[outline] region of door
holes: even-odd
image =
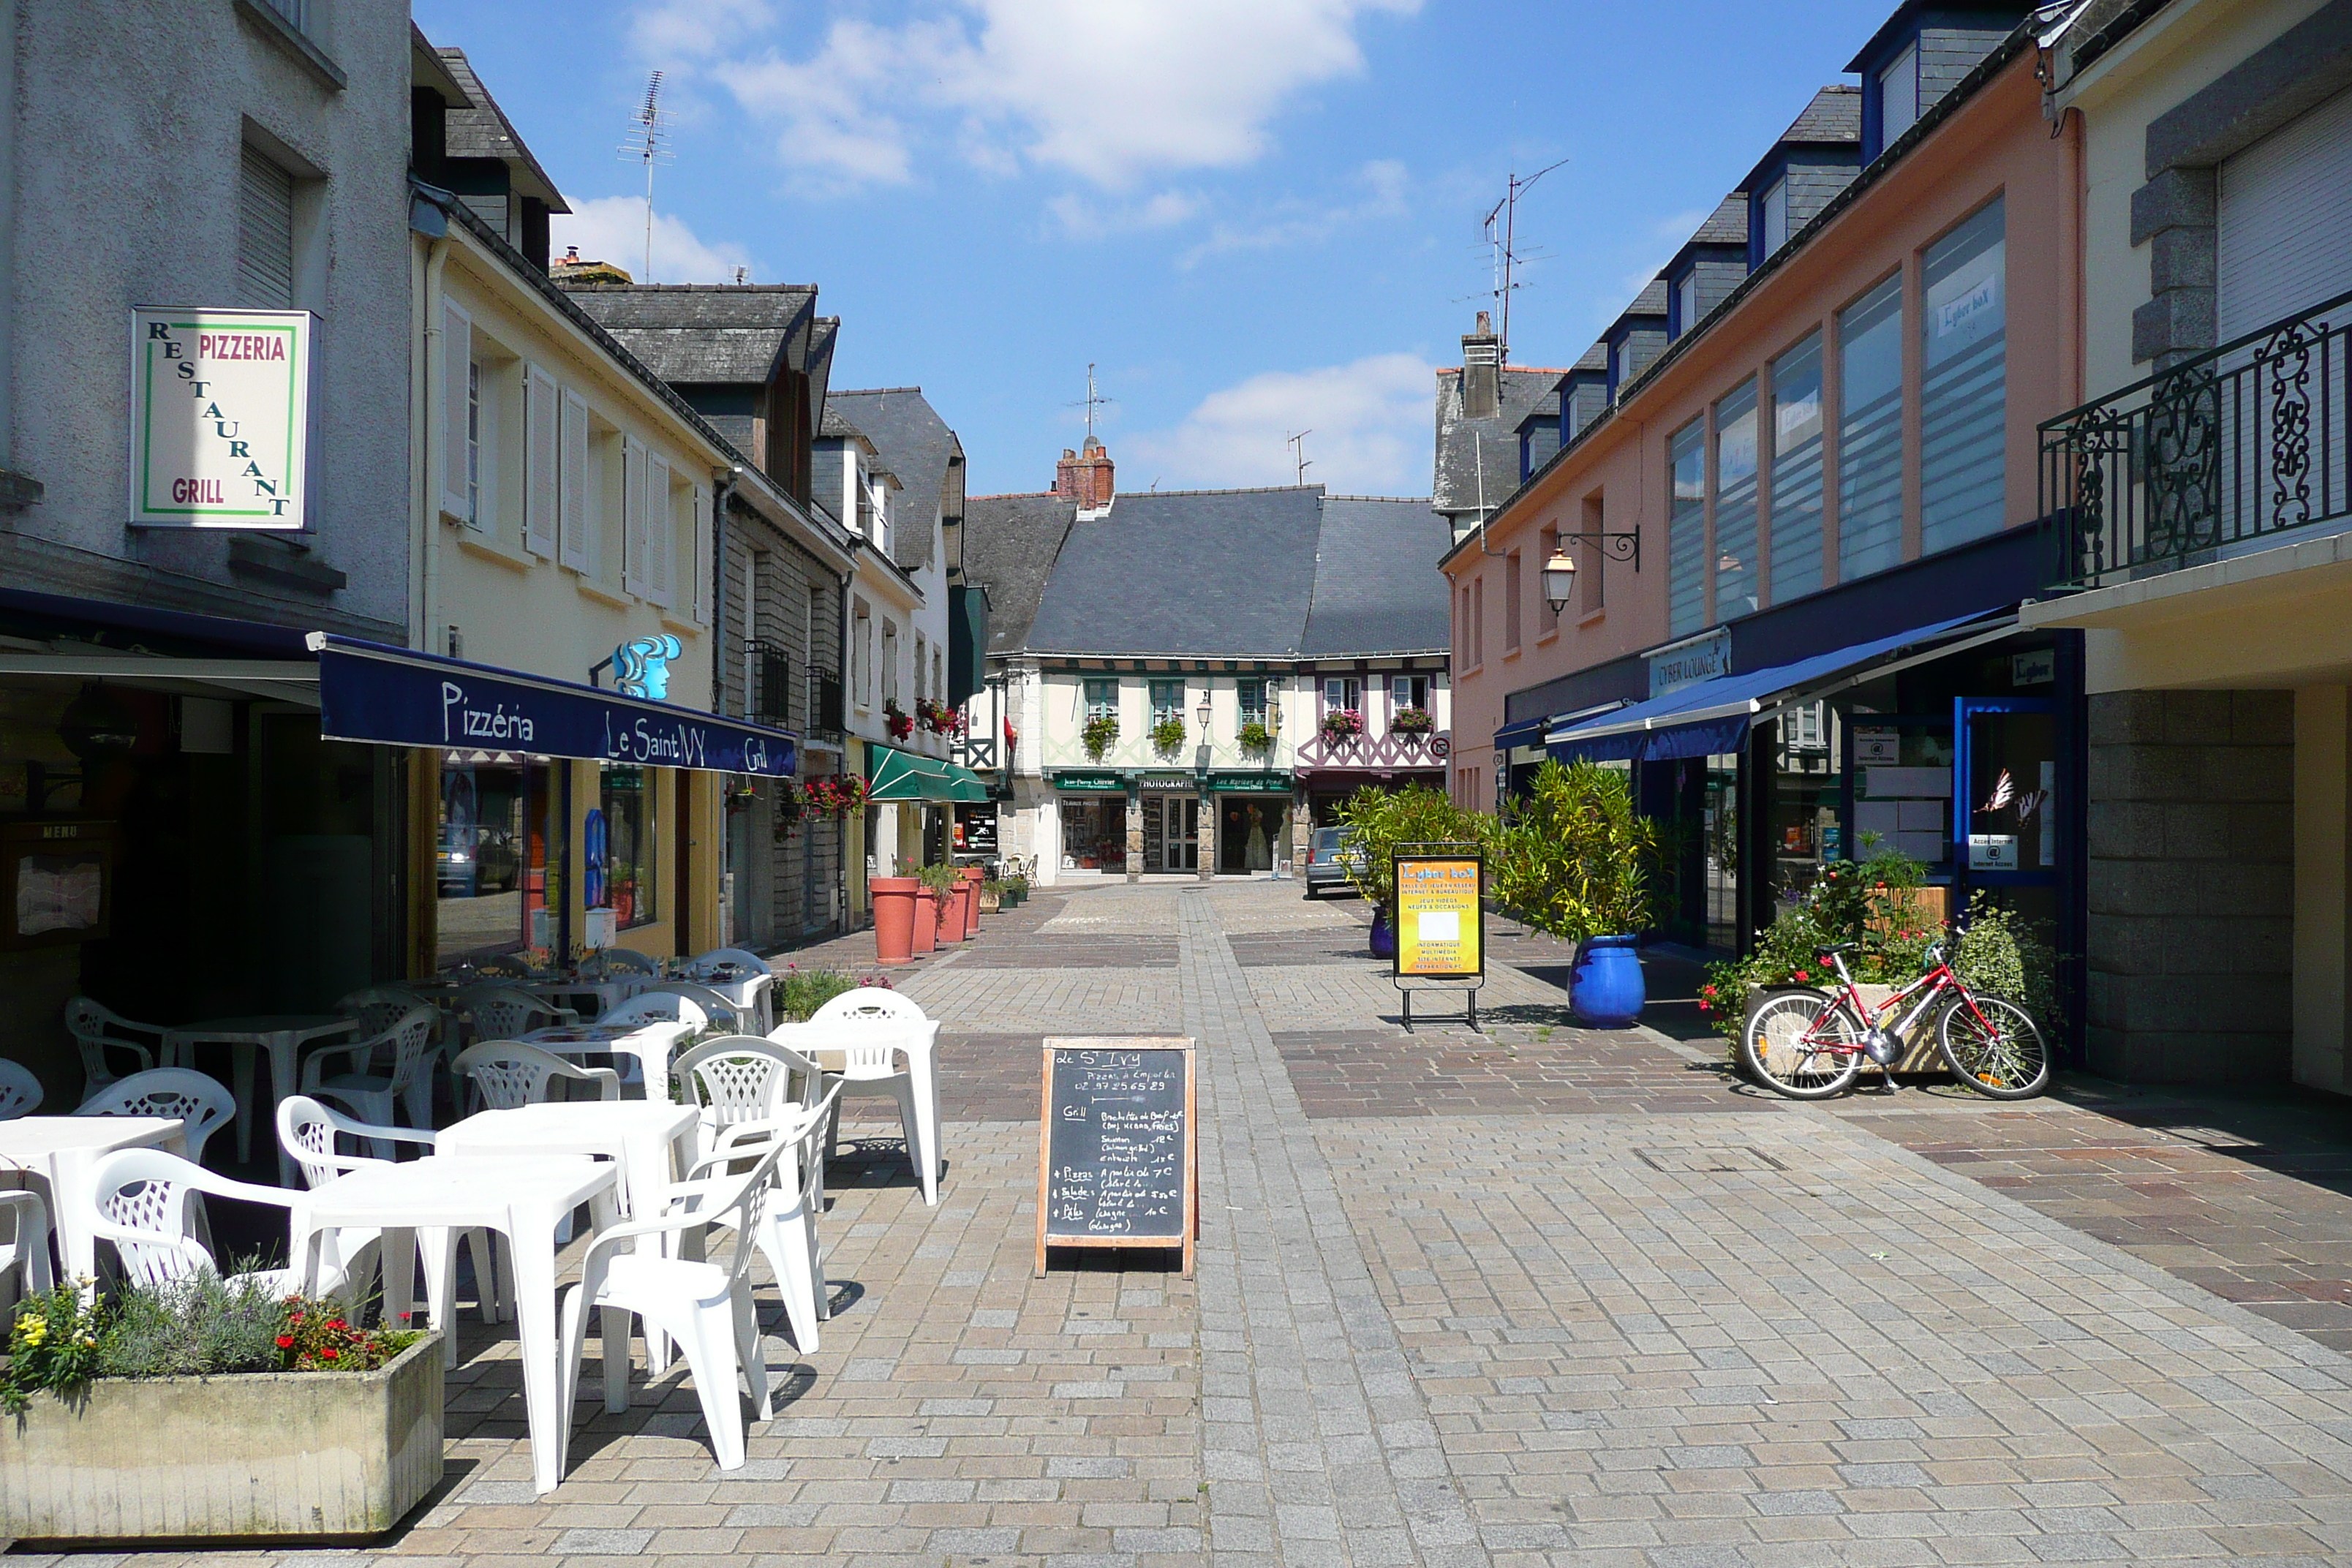
[[[1199,802],[1197,796],[1161,796],[1157,803],[1160,816],[1160,857],[1158,868],[1170,871],[1196,870],[1198,864],[1198,826]]]

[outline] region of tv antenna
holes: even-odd
[[[645,169],[646,202],[644,268],[639,282],[653,282],[651,256],[654,226],[654,173],[656,163],[672,162],[665,111],[659,100],[665,73],[657,68],[651,73],[641,106],[633,113],[627,138],[619,149],[623,159],[641,162]]]
[[[1095,377],[1096,364],[1090,361],[1087,369],[1087,392],[1085,399],[1064,405],[1066,406],[1083,406],[1086,410],[1087,438],[1090,441],[1095,440],[1096,411],[1098,406],[1107,405],[1117,401],[1098,394]]]
[[[1312,460],[1305,458],[1303,449],[1304,438],[1314,432],[1309,428],[1286,437],[1286,443],[1292,449],[1296,476],[1296,482],[1302,487],[1306,484],[1306,470],[1312,466]]]
[[[1516,205],[1522,195],[1545,175],[1570,160],[1565,157],[1523,178],[1513,173],[1509,175],[1506,195],[1485,217],[1483,230],[1493,254],[1494,294],[1500,321],[1499,363],[1507,364],[1509,353],[1509,317],[1511,295],[1517,287],[1512,275],[1519,258],[1515,249]]]

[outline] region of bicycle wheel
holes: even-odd
[[[1769,1000],[1751,1016],[1739,1038],[1742,1065],[1757,1082],[1790,1099],[1803,1100],[1825,1099],[1846,1089],[1858,1072],[1862,1060],[1860,1032],[1845,1011],[1828,994],[1808,991],[1784,994]]]
[[[1996,1100],[2021,1100],[2041,1094],[2050,1079],[2051,1063],[2042,1034],[2031,1016],[2012,1003],[1977,994],[1972,1011],[1969,1000],[1956,1000],[1945,1012],[1937,1026],[1941,1052],[1953,1072],[1971,1089]]]

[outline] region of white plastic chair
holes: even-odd
[[[280,1102],[275,1114],[279,1142],[301,1172],[306,1189],[315,1189],[342,1174],[386,1163],[375,1158],[341,1152],[337,1138],[416,1144],[430,1152],[436,1142],[434,1132],[359,1123],[307,1096],[294,1095]],[[498,1275],[490,1232],[478,1227],[462,1233],[474,1258],[482,1321],[492,1324],[512,1307],[511,1267],[502,1283]],[[322,1268],[363,1284],[373,1272],[375,1259],[367,1250],[380,1242],[380,1231],[341,1227],[323,1239]],[[419,1246],[436,1248],[438,1267],[426,1269],[427,1298],[433,1321],[446,1324],[446,1297],[455,1277],[456,1237],[443,1228],[419,1232]]]
[[[457,999],[471,1026],[472,1037],[477,1040],[511,1039],[540,1026],[576,1023],[577,1012],[509,985],[496,984],[467,989]]]
[[[781,1142],[767,1149],[748,1173],[675,1184],[661,1214],[610,1226],[596,1237],[583,1258],[582,1280],[566,1295],[562,1311],[563,1425],[567,1447],[583,1351],[588,1310],[603,1313],[604,1405],[609,1413],[627,1410],[629,1318],[643,1317],[650,1333],[664,1332],[678,1344],[691,1370],[719,1469],[738,1469],[745,1461],[744,1422],[737,1391],[739,1374],[747,1384],[760,1420],[772,1418],[770,1389],[749,1278],[749,1264],[763,1228],[776,1163],[787,1150]],[[732,1251],[724,1264],[618,1249],[625,1240],[716,1227],[733,1230]]]
[[[0,1281],[14,1274],[20,1274],[23,1295],[43,1294],[53,1288],[54,1277],[49,1250],[50,1227],[47,1208],[39,1194],[26,1189],[0,1191],[0,1211],[12,1220],[9,1240],[0,1244]]]
[[[743,948],[724,947],[712,950],[697,957],[684,966],[688,978],[702,979],[706,973],[731,965],[749,973],[772,973],[772,965],[767,961]]]
[[[694,1026],[698,1032],[709,1026],[709,1016],[698,1003],[673,991],[643,992],[621,1002],[599,1016],[595,1021],[599,1026],[654,1022],[685,1022]]]
[[[673,1063],[673,1074],[688,1089],[689,1102],[701,1108],[706,1142],[738,1123],[777,1120],[793,1104],[814,1105],[822,1095],[822,1073],[816,1063],[795,1050],[754,1036],[722,1036],[696,1047]]]
[[[14,1120],[29,1114],[40,1105],[46,1097],[46,1090],[37,1076],[26,1066],[10,1059],[0,1058],[0,1121]]]
[[[819,1135],[841,1090],[837,1083],[816,1105],[798,1107],[773,1120],[736,1123],[720,1135],[716,1147],[688,1173],[689,1181],[703,1179],[765,1154],[772,1145],[785,1151],[772,1167],[772,1190],[758,1242],[775,1277],[798,1349],[806,1354],[820,1349],[818,1323],[829,1316],[828,1291],[816,1223],[823,1205]]]
[[[77,1042],[85,1069],[84,1097],[90,1096],[124,1076],[114,1071],[108,1053],[126,1053],[137,1061],[133,1072],[155,1068],[162,1047],[163,1026],[142,1024],[121,1016],[87,996],[74,996],[66,1003],[64,1014],[67,1027]]]
[[[547,1101],[555,1080],[589,1081],[598,1085],[598,1099],[616,1101],[620,1097],[620,1077],[614,1068],[582,1067],[535,1046],[518,1041],[501,1040],[478,1043],[460,1054],[452,1064],[453,1074],[468,1081],[485,1109],[506,1110]]]
[[[144,1148],[121,1151],[105,1157],[96,1167],[85,1220],[94,1238],[113,1244],[127,1276],[143,1286],[161,1286],[219,1271],[211,1253],[190,1233],[188,1203],[194,1194],[205,1194],[295,1211],[305,1201],[302,1192],[236,1182],[163,1151]],[[233,1282],[251,1281],[276,1295],[292,1295],[301,1289],[301,1268],[296,1267],[230,1277]],[[345,1283],[341,1272],[321,1268],[320,1293],[338,1295]]]
[[[626,948],[612,947],[598,950],[583,963],[582,969],[602,978],[619,973],[660,976],[660,963],[646,955]]]
[[[924,1117],[915,1091],[912,1063],[900,1064],[909,1040],[934,1044],[940,1025],[928,1018],[918,1005],[896,991],[879,987],[859,987],[825,1002],[795,1035],[797,1039],[817,1041],[824,1050],[841,1050],[845,1060],[840,1075],[845,1097],[887,1096],[896,1100],[910,1162],[929,1204],[936,1204],[939,1133],[935,1119]],[[837,1147],[839,1112],[837,1109],[826,1140],[828,1160]]]
[[[382,1032],[353,1041],[318,1047],[303,1062],[301,1093],[341,1105],[361,1121],[388,1127],[394,1121],[395,1106],[407,1110],[411,1124],[424,1131],[431,1125],[428,1045],[439,1014],[430,1004],[419,1004]],[[391,1159],[393,1152],[388,1142],[378,1138],[371,1147],[377,1158]],[[340,1058],[351,1064],[347,1070],[327,1077],[326,1064]],[[388,1065],[381,1071],[373,1071],[379,1049],[389,1052]]]
[[[165,1068],[146,1070],[120,1079],[89,1098],[72,1113],[78,1116],[143,1116],[181,1118],[189,1160],[201,1163],[209,1137],[234,1116],[236,1102],[230,1089],[207,1075],[189,1068]]]
[[[709,1026],[733,1031],[740,1028],[743,1022],[740,1012],[732,1002],[709,985],[688,981],[665,981],[646,987],[629,1000],[635,1001],[652,996],[673,996],[691,1002],[703,1011]]]
[[[377,1035],[392,1026],[398,1019],[415,1007],[433,1005],[427,997],[401,985],[382,985],[363,988],[347,994],[336,1004],[336,1011],[355,1019],[361,1035]]]

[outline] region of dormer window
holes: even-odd
[[[1919,117],[1918,47],[1914,41],[1879,72],[1880,132],[1878,145],[1881,150],[1899,138]]]
[[[1769,258],[1786,243],[1789,237],[1789,222],[1787,180],[1785,174],[1774,179],[1759,200],[1763,255]]]
[[[1675,307],[1674,333],[1678,337],[1693,329],[1698,321],[1697,281],[1696,270],[1695,267],[1675,284],[1673,296]]]

